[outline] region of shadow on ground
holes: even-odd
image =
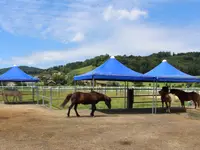
[[[11,101],[5,102],[4,100],[4,104],[38,104],[36,103],[40,104],[43,104],[43,101],[41,100],[37,101],[39,102],[31,100],[26,100],[28,101],[22,100],[24,101],[19,101],[15,102]],[[50,102],[45,100],[44,99],[44,104],[48,104]]]
[[[134,108],[132,109],[109,109],[111,110],[107,109],[98,109],[97,111],[107,114],[152,114],[152,108]],[[172,107],[171,109],[171,113],[185,113],[186,111],[186,109],[184,108],[176,107]],[[165,109],[161,108],[157,108],[157,114],[159,114],[166,113]]]
[[[20,102],[4,102],[4,104],[13,104],[11,105],[16,104],[37,104],[37,101],[24,101]]]

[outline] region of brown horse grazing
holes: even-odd
[[[90,116],[94,116],[94,113],[96,109],[96,104],[100,101],[105,101],[105,103],[110,110],[111,108],[111,98],[103,94],[93,91],[89,93],[79,92],[75,92],[67,95],[65,99],[61,105],[59,106],[63,107],[68,103],[71,98],[71,105],[69,107],[68,112],[67,114],[69,118],[70,114],[70,111],[74,105],[74,109],[77,117],[79,117],[80,116],[77,111],[77,108],[78,104],[85,104],[83,105],[91,104],[92,106],[92,110]]]
[[[162,90],[160,91],[159,92],[160,96],[161,95],[162,109],[164,106],[164,102],[166,106],[166,112],[170,113],[171,103],[172,99],[169,94],[169,93]],[[169,106],[168,104],[169,102]]]
[[[198,93],[194,92],[187,92],[177,89],[171,89],[170,92],[171,93],[177,96],[179,99],[181,103],[182,107],[186,108],[185,107],[184,101],[188,101],[192,100],[193,101],[195,105],[195,110],[196,108],[197,104],[199,108],[200,106],[200,95]]]

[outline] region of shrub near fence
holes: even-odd
[[[23,101],[28,101],[30,102],[34,100],[35,103],[47,106],[48,107],[56,109],[60,109],[60,105],[68,94],[74,92],[75,88],[72,86],[61,86],[55,87],[45,86],[31,87],[33,86],[26,87],[16,86],[15,88],[23,93]],[[105,94],[111,97],[112,97],[112,107],[113,109],[118,108],[126,108],[126,102],[127,92],[124,87],[95,87],[94,90]],[[151,108],[152,106],[153,92],[153,88],[151,87],[128,87],[134,89],[134,102],[133,107],[136,108]],[[76,87],[76,91],[90,92],[90,91],[92,87],[88,87],[84,86],[85,87]],[[101,102],[97,104],[97,109],[103,109],[107,107],[104,103],[105,102]],[[200,88],[192,88],[188,89],[178,88],[187,91],[194,91],[199,92]],[[177,100],[172,102],[172,107],[175,106],[180,106],[180,104],[179,100]],[[160,98],[157,92],[157,107],[161,107]],[[88,105],[79,105],[79,108],[90,108],[90,106]],[[5,88],[6,87],[2,87],[1,90]],[[161,88],[156,89],[160,91]],[[2,101],[2,95],[0,101]],[[68,104],[66,107],[70,106]]]

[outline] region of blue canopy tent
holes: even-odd
[[[39,80],[40,79],[31,76],[27,74],[19,68],[17,66],[13,66],[13,67],[8,70],[8,71],[1,75],[0,76],[0,82],[10,82],[8,81],[17,82],[38,82]]]
[[[152,76],[156,78],[156,94],[157,92],[157,82],[172,82],[177,83],[186,82],[200,82],[200,78],[193,76],[192,76],[181,71],[176,68],[170,64],[165,60],[163,60],[160,64],[148,72],[143,75]],[[156,103],[155,105],[155,114],[156,112]],[[156,102],[157,100],[157,95],[156,97]]]
[[[35,82],[38,82],[39,80],[40,79],[31,76],[27,74],[15,65],[14,66],[4,73],[5,74],[0,75],[0,80],[1,84],[3,82],[33,82],[31,83]],[[34,102],[34,88],[32,88],[32,92],[33,100]]]
[[[161,63],[157,66],[148,72],[143,75],[151,76],[155,77],[157,82],[178,82],[176,83],[185,82],[200,82],[200,78],[193,76],[192,76],[181,71],[176,68],[170,64],[165,60],[163,60],[162,63]]]
[[[81,75],[75,76],[74,75],[74,79],[75,81],[84,80],[102,80],[119,81],[147,81],[152,80],[156,79],[150,76],[142,74],[132,70],[129,68],[125,66],[116,59],[115,58],[113,55],[112,57],[105,62],[101,65],[93,70]]]
[[[125,81],[125,88],[128,88],[128,83],[127,85],[126,81],[147,81],[155,81],[155,78],[150,76],[144,75],[138,72],[132,70],[124,65],[116,59],[115,58],[113,55],[112,57],[105,62],[101,65],[93,70],[81,75],[75,76],[74,75],[74,79],[75,81],[84,80],[91,80],[93,81],[92,84],[94,89],[94,79],[95,80],[101,80],[118,81]],[[153,105],[152,107],[152,114],[153,112]],[[125,93],[125,98],[126,96],[126,91]],[[128,106],[127,104],[128,108],[130,105]]]

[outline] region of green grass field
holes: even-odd
[[[78,75],[88,72],[94,69],[95,67],[91,65],[90,66],[84,67],[77,69],[71,71],[70,73]]]
[[[122,90],[107,90],[106,93],[105,94],[111,97],[112,97],[112,103],[111,101],[112,109],[114,109],[126,108],[126,101],[124,98],[124,91]],[[152,106],[152,96],[136,96],[140,94],[146,94],[144,95],[150,94],[149,91],[140,90],[136,90],[135,93],[133,108],[151,108]],[[58,90],[54,89],[53,91],[52,89],[52,108],[57,109],[61,109],[60,106],[60,105],[63,101],[65,99],[66,95],[72,92],[73,92],[73,90],[69,90],[63,89]],[[50,94],[50,90],[48,89],[43,91],[41,89],[39,92],[39,99],[36,95],[36,90],[35,93],[35,100],[36,102],[37,98],[40,104],[42,104],[42,95],[43,95],[48,98],[44,98],[44,102],[49,106],[50,102],[50,98],[49,100]],[[23,101],[30,102],[33,100],[32,92],[31,89],[27,89],[23,91],[21,89],[19,90],[23,92]],[[107,108],[104,102],[100,102],[97,104],[97,108],[100,109],[105,109]],[[87,109],[91,107],[90,105],[79,105],[78,108],[81,109]],[[172,102],[172,107],[175,106],[180,106],[180,104],[179,100],[175,100],[177,101]],[[157,97],[157,107],[161,107],[160,97]],[[70,103],[69,103],[64,107],[66,108],[68,107]],[[0,97],[0,101],[3,101],[2,96]],[[9,100],[12,100],[12,97],[9,97]],[[98,92],[103,92],[105,92],[105,90],[103,91],[102,90]],[[86,91],[84,90],[77,90],[80,91]],[[120,98],[115,98],[117,97],[122,97]]]

